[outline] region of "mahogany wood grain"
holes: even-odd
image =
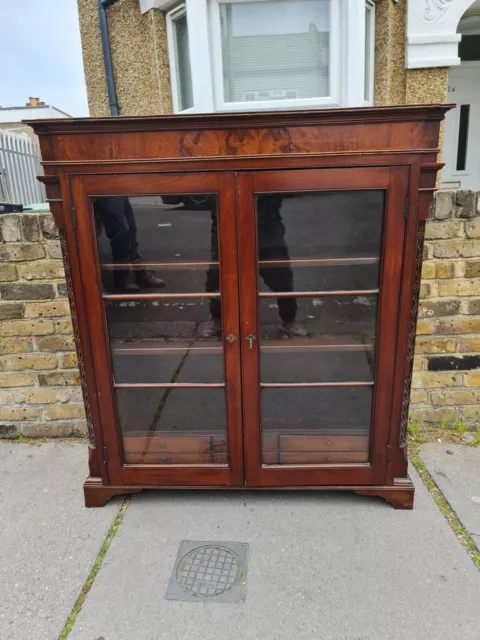
[[[426,217],[436,182],[439,127],[450,105],[425,105],[305,111],[122,118],[44,120],[31,123],[40,139],[48,198],[56,224],[65,234],[75,305],[95,441],[89,448],[90,477],[84,486],[87,506],[101,506],[114,495],[136,492],[151,487],[195,487],[248,488],[343,489],[384,497],[397,507],[412,508],[414,488],[407,475],[405,449],[398,445],[402,417],[405,413],[404,391],[409,372],[406,363],[411,322],[418,222]],[[223,335],[233,334],[239,339],[224,345],[227,436],[218,436],[198,431],[196,438],[208,438],[209,450],[187,450],[187,443],[164,441],[164,461],[158,464],[162,449],[155,437],[138,447],[132,436],[122,438],[118,422],[109,343],[103,300],[160,300],[168,297],[216,299],[219,294],[176,294],[102,295],[101,271],[121,269],[118,264],[99,265],[90,197],[97,196],[216,194],[219,200],[220,271]],[[382,247],[379,289],[329,292],[285,292],[284,296],[378,295],[375,376],[371,439],[350,434],[316,434],[261,433],[259,352],[289,353],[373,349],[347,337],[297,340],[295,345],[257,339],[250,350],[245,338],[251,333],[258,337],[257,253],[254,193],[290,193],[315,190],[384,189],[388,194]],[[341,265],[374,264],[378,258],[353,256],[346,259],[324,256],[314,260],[290,260],[290,267],[334,268]],[[137,344],[119,347],[118,341],[112,345],[116,353],[164,355],[170,347],[181,353],[182,345]],[[141,265],[153,269],[208,269],[213,263],[165,263],[161,260]],[[196,347],[218,353],[219,346],[200,343]],[[268,268],[287,266],[283,260],[268,264]],[[272,456],[272,464],[265,466],[265,456]],[[278,297],[278,293],[265,293],[264,298]],[[76,211],[76,229],[71,207]]]

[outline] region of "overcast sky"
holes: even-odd
[[[23,106],[31,95],[38,98],[74,116],[88,116],[88,110],[82,59],[76,0],[0,0],[0,107]]]

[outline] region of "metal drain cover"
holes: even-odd
[[[165,598],[171,600],[194,601],[237,602],[244,599],[246,577],[248,545],[240,543],[182,541],[180,547]]]

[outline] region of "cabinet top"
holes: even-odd
[[[447,104],[428,105],[395,106],[324,110],[205,114],[166,116],[151,116],[37,120],[26,121],[39,136],[44,165],[62,165],[102,163],[141,162],[208,160],[229,158],[229,167],[236,171],[235,158],[255,157],[259,162],[271,157],[335,155],[350,156],[357,154],[437,153],[440,122],[451,105]]]
[[[446,112],[455,104],[432,104],[406,105],[306,110],[287,110],[225,113],[173,115],[131,116],[26,120],[22,122],[31,126],[37,135],[51,134],[132,132],[201,130],[210,129],[269,128],[295,126],[322,126],[340,124],[369,124],[387,122],[421,121],[442,120]]]

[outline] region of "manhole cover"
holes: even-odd
[[[182,558],[177,569],[177,579],[181,587],[190,594],[199,597],[213,597],[231,589],[242,578],[242,568],[240,558],[226,547],[212,545],[200,547],[192,551]]]
[[[243,595],[246,577],[246,563],[247,545],[238,543],[205,543],[185,541],[181,544],[172,578],[166,595],[167,599],[195,601],[209,599],[226,602],[234,602],[243,599]]]

